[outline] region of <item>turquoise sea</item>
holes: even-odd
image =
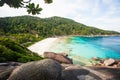
[[[55,42],[57,43],[54,43],[50,49],[50,51],[58,53],[66,53],[70,56],[69,57],[73,59],[75,63],[80,61],[82,60],[84,64],[84,62],[85,60],[90,59],[93,57],[105,58],[109,58],[120,59],[120,36],[110,36],[104,37],[106,36],[102,37],[104,36],[94,37],[85,37],[75,36],[73,37],[67,37],[59,39],[60,40]]]

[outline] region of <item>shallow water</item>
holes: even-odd
[[[78,36],[74,37],[69,37],[61,39],[55,43],[54,44],[50,49],[50,51],[56,52],[59,53],[67,53],[69,56],[70,57],[76,62],[77,62],[81,59],[83,58],[83,59],[85,58],[89,60],[90,59],[93,57],[105,58],[109,58],[120,59],[120,36],[116,36],[100,37],[83,37]]]

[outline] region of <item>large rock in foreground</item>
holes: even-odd
[[[61,63],[72,64],[73,64],[72,59],[68,58],[67,55],[58,53],[59,54],[57,54],[53,52],[45,52],[44,55],[45,58],[48,58],[53,59]]]
[[[9,62],[5,63],[0,63],[0,80],[7,80],[10,75],[14,69],[21,65],[22,65],[22,63],[16,62]]]
[[[101,78],[93,73],[86,69],[83,69],[81,66],[77,65],[70,65],[62,64],[63,68],[64,66],[65,68],[62,72],[62,79],[65,80],[103,80]]]
[[[45,59],[43,60],[34,62],[30,62],[22,65],[14,70],[10,76],[8,80],[61,80],[61,70],[62,72],[61,65],[59,63],[51,59]]]

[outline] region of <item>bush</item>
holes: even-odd
[[[0,62],[12,61],[25,62],[39,60],[43,59],[43,58],[37,55],[37,54],[30,51],[26,48],[17,43],[16,43],[13,41],[9,39],[5,38],[1,39],[0,40]]]

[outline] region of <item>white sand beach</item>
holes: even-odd
[[[55,41],[59,38],[47,38],[41,41],[37,42],[34,44],[28,47],[28,49],[32,51],[33,52],[39,53],[37,54],[43,56],[43,53],[47,51],[48,51],[48,50],[54,42]]]

